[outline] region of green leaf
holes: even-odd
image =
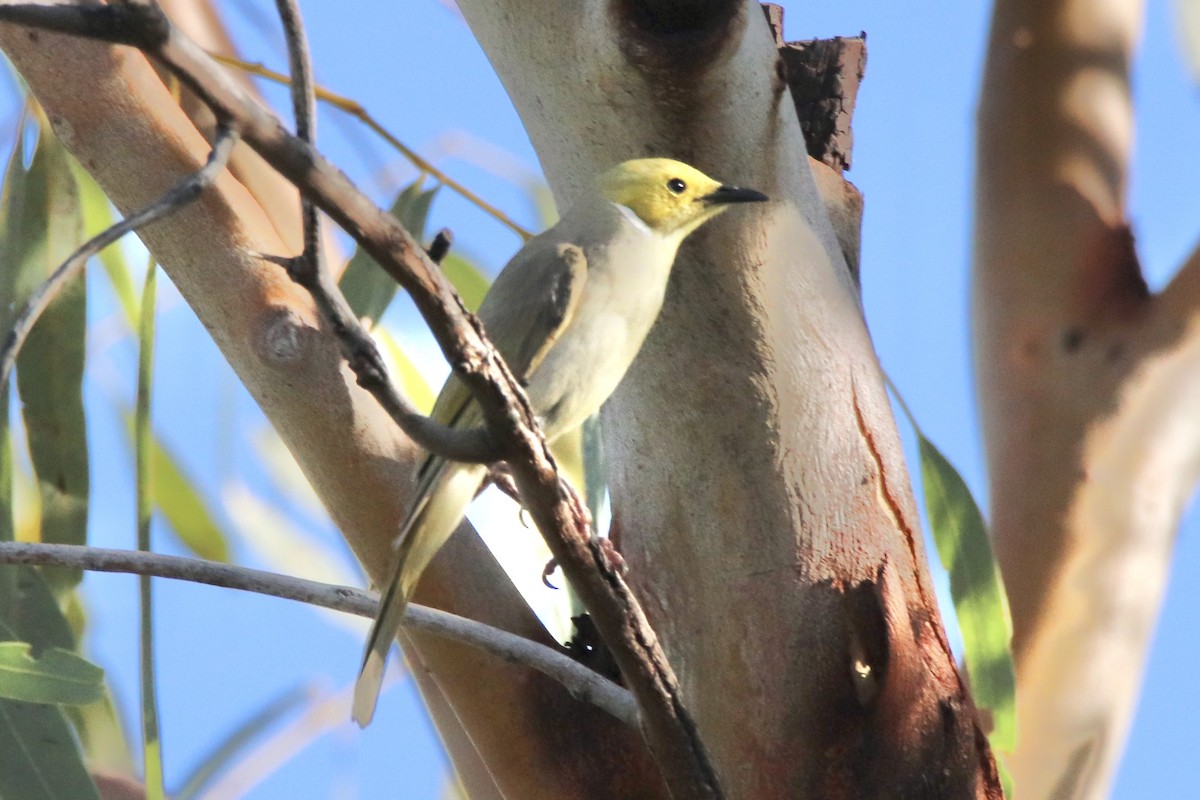
[[[106,687],[100,700],[94,703],[67,709],[68,716],[76,730],[90,768],[116,775],[132,776],[136,773],[129,742],[129,736],[110,692]]]
[[[200,490],[188,476],[181,464],[165,444],[151,430],[150,455],[151,484],[154,501],[173,532],[187,550],[199,557],[215,561],[228,562],[230,557],[229,539]],[[124,410],[127,431],[132,441],[135,428],[134,415]]]
[[[338,284],[354,312],[360,319],[367,318],[373,326],[384,313],[394,297],[398,288],[394,280],[377,265],[363,249],[359,247],[354,254]],[[412,235],[419,243],[423,241],[430,207],[439,187],[424,191],[420,188],[423,180],[419,179],[399,193],[390,210],[392,214]]]
[[[582,430],[583,467],[586,503],[593,519],[593,526],[599,524],[598,520],[607,486],[606,481],[606,470],[600,426],[601,422],[598,412],[583,423]]]
[[[384,352],[388,361],[389,373],[399,379],[401,390],[419,412],[428,414],[432,410],[435,400],[435,396],[429,384],[417,368],[402,350],[396,340],[386,328],[379,326],[371,333],[377,341],[384,346]]]
[[[1013,800],[1015,788],[1013,779],[1002,760],[998,755],[996,758],[996,764],[1004,795],[1009,800]]]
[[[0,697],[28,702],[81,705],[99,701],[103,696],[103,670],[74,653],[56,648],[43,651],[38,658],[33,658],[31,645],[25,642],[8,641],[0,643]]]
[[[534,181],[527,184],[528,197],[544,229],[551,227],[558,222],[559,216],[556,203],[552,192],[546,183],[539,181]]]
[[[440,264],[444,273],[462,299],[466,307],[473,312],[477,310],[487,292],[491,282],[480,269],[465,258],[454,252],[449,252]]]
[[[299,686],[276,699],[250,717],[230,733],[193,771],[184,782],[183,786],[173,794],[174,800],[193,800],[218,775],[243,754],[246,748],[267,729],[291,711],[315,700],[315,693],[306,686]]]
[[[51,705],[0,699],[0,797],[9,800],[100,800],[99,794],[85,767],[70,726],[61,708]]]
[[[227,563],[230,557],[228,538],[213,514],[202,494],[187,476],[179,463],[155,435],[151,444],[151,468],[154,500],[171,528],[186,548],[199,557]]]
[[[139,352],[134,420],[136,519],[138,551],[151,552],[151,529],[155,496],[153,488],[151,418],[151,409],[155,331],[157,264],[151,263],[148,267],[142,295],[141,314],[138,329]],[[144,772],[146,797],[150,800],[165,800],[155,673],[152,580],[149,575],[139,575],[140,594],[140,665]]]
[[[944,456],[918,431],[922,477],[926,505],[933,537],[941,562],[949,574],[951,594],[964,644],[964,658],[976,704],[991,711],[993,727],[989,738],[995,749],[1011,753],[1016,745],[1015,672],[1011,649],[1012,627],[1007,598],[982,515],[963,479]]]
[[[38,569],[32,566],[13,565],[14,593],[11,606],[6,609],[0,631],[0,640],[16,640],[30,644],[35,653],[52,648],[75,650],[76,637],[54,594]]]
[[[63,287],[36,323],[17,359],[17,378],[30,454],[39,483],[42,506],[42,541],[50,543],[86,544],[88,513],[89,468],[85,418],[82,393],[86,330],[86,283],[82,274]],[[43,120],[36,150],[27,174],[25,197],[13,201],[24,205],[22,229],[11,231],[21,238],[20,253],[23,264],[3,263],[3,269],[17,269],[29,289],[49,276],[83,241],[83,226],[78,193],[68,157]],[[81,569],[47,568],[43,573],[58,593],[72,588],[82,577]]]
[[[101,188],[77,162],[72,161],[73,172],[78,187],[86,237],[91,238],[112,226],[116,221],[111,204]],[[139,314],[139,299],[120,242],[103,249],[99,254],[99,259],[105,270],[130,328],[136,328]]]

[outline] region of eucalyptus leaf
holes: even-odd
[[[155,441],[151,432],[151,411],[155,341],[157,265],[152,262],[148,267],[142,294],[138,335],[139,350],[136,399],[133,422],[135,459],[135,494],[137,541],[139,551],[150,552],[155,491],[153,485],[152,453]],[[164,800],[165,794],[156,682],[152,590],[152,578],[147,575],[138,575],[140,628],[139,645],[143,746],[144,783],[147,800]]]
[[[14,582],[14,592],[11,605],[2,610],[3,622],[0,626],[0,641],[13,640],[24,642],[32,646],[34,653],[38,653],[45,649],[56,648],[67,650],[75,650],[76,637],[54,594],[38,569],[27,565],[11,565]]]
[[[86,282],[82,274],[65,285],[38,319],[17,359],[17,378],[30,454],[39,483],[42,508],[41,540],[50,543],[87,544],[89,472],[87,436],[82,391],[86,333]],[[13,248],[19,252],[20,263],[14,264],[6,258],[2,268],[18,270],[18,293],[25,286],[19,301],[22,305],[32,288],[50,275],[83,241],[83,225],[78,192],[67,154],[42,119],[36,149],[24,182],[25,197],[11,197],[14,206],[24,207],[19,229],[4,228],[20,240]],[[65,592],[81,580],[82,570],[49,567],[43,571],[56,592]]]
[[[307,686],[299,686],[284,694],[253,714],[229,733],[201,762],[184,781],[182,787],[172,795],[174,800],[194,800],[214,778],[236,761],[261,734],[290,712],[304,705],[316,703],[318,694]]]
[[[76,730],[90,768],[116,775],[131,776],[135,774],[135,767],[130,747],[128,733],[109,689],[105,687],[102,698],[96,702],[66,709],[69,718]]]
[[[152,492],[155,503],[173,532],[186,549],[198,557],[228,563],[230,555],[229,538],[198,486],[191,480],[177,458],[160,438],[151,431],[150,450],[150,465]],[[132,440],[134,430],[134,417],[126,410],[124,414],[127,430]]]
[[[382,346],[388,360],[389,372],[399,380],[399,388],[419,412],[428,414],[433,408],[435,396],[429,384],[418,369],[402,350],[395,338],[385,327],[379,326],[371,333]]]
[[[452,251],[446,255],[441,264],[441,268],[469,311],[477,311],[490,286],[490,282],[486,275],[474,264]]]
[[[32,655],[31,644],[24,642],[6,641],[0,643],[0,698],[41,703],[81,705],[99,701],[103,696],[103,670],[74,653],[57,648],[45,650],[36,658]]]
[[[995,749],[1011,753],[1016,745],[1015,672],[1011,649],[1012,627],[1007,598],[982,515],[966,484],[947,459],[918,431],[922,477],[926,505],[933,537],[941,562],[949,574],[951,594],[964,644],[964,658],[976,704],[991,711],[993,726],[989,738]]]
[[[339,286],[357,317],[368,319],[372,325],[378,321],[392,301],[398,288],[394,280],[378,266],[361,247],[356,250],[340,280]],[[418,242],[423,242],[430,207],[439,187],[422,191],[420,179],[401,191],[392,205],[390,212]]]
[[[117,242],[103,249],[98,255],[130,328],[136,328],[140,301],[121,244]],[[112,226],[116,221],[111,204],[102,189],[77,162],[72,161],[73,171],[78,187],[86,237],[91,238]]]
[[[100,796],[85,766],[70,726],[62,709],[53,705],[0,699],[0,799],[9,800],[100,800]]]

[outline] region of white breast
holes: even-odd
[[[652,231],[629,209],[608,203],[620,216],[617,235],[608,237],[608,241],[582,243],[588,262],[588,277],[584,295],[568,329],[562,335],[528,383],[527,390],[534,407],[540,411],[548,438],[553,438],[577,426],[594,413],[613,392],[628,369],[658,316],[679,242],[676,237],[663,237]]]

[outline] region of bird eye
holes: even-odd
[[[666,186],[670,192],[677,195],[681,194],[687,189],[685,182],[678,178],[671,178],[666,184]]]

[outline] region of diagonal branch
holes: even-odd
[[[352,236],[371,256],[408,290],[446,356],[479,403],[489,428],[502,444],[523,497],[550,550],[588,607],[641,709],[643,733],[676,799],[722,797],[715,772],[664,652],[636,598],[598,543],[592,540],[581,509],[561,483],[552,458],[521,389],[474,319],[466,313],[451,287],[410,235],[389,215],[378,208],[314,148],[287,133],[278,119],[259,104],[153,7],[136,6],[54,6],[6,3],[0,6],[0,19],[137,47],[162,63],[219,115],[237,121],[250,145]]]
[[[339,586],[239,566],[162,554],[72,545],[12,542],[0,542],[0,564],[53,565],[102,572],[134,574],[188,581],[293,600],[370,619],[378,612],[378,597],[353,587]],[[529,666],[563,685],[576,698],[593,704],[633,727],[638,727],[638,710],[629,692],[563,654],[548,647],[482,623],[436,609],[410,604],[405,620],[406,627],[478,648],[508,662]]]

